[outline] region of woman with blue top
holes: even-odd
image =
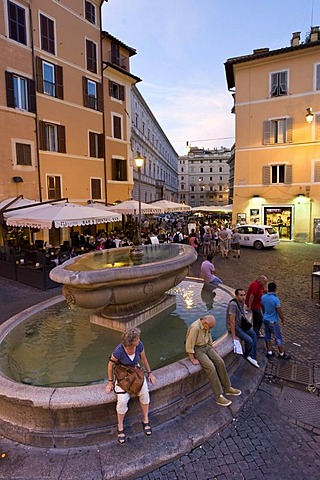
[[[148,379],[152,384],[156,384],[156,379],[152,373],[145,353],[143,344],[140,339],[141,331],[137,328],[130,328],[123,333],[120,344],[116,347],[111,356],[108,365],[108,383],[106,387],[106,393],[110,393],[113,389],[113,364],[118,363],[123,365],[135,367],[142,362],[146,368]],[[118,423],[118,441],[121,445],[126,443],[126,438],[123,425],[125,415],[128,409],[128,402],[130,398],[130,394],[121,389],[116,381],[115,386],[115,391],[117,394],[117,403],[116,407]],[[148,418],[150,398],[146,377],[138,395],[143,416],[142,424],[145,435],[149,436],[153,433]]]

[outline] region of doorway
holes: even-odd
[[[292,207],[287,206],[279,207],[265,207],[264,212],[264,223],[273,227],[278,231],[280,239],[286,239],[290,240],[292,236],[292,215],[293,211]]]

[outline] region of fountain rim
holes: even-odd
[[[84,285],[89,285],[122,280],[147,278],[151,276],[158,276],[167,274],[188,266],[193,263],[189,258],[197,259],[197,254],[194,248],[190,245],[178,244],[173,244],[179,246],[179,251],[176,256],[165,259],[160,259],[155,262],[151,262],[147,264],[126,266],[122,267],[108,268],[97,270],[69,270],[64,268],[77,262],[77,257],[73,258],[54,268],[50,271],[50,278],[58,283],[72,286],[76,288],[80,288]],[[98,252],[91,252],[84,255],[102,255]],[[129,251],[132,247],[121,247]]]

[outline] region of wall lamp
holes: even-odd
[[[21,183],[23,182],[23,178],[19,176],[14,176],[13,178],[12,176],[12,181],[15,183]]]
[[[312,123],[314,115],[312,112],[312,107],[310,107],[306,109],[307,113],[305,118],[306,118],[307,123]]]
[[[252,198],[260,198],[260,195],[256,194],[255,195],[254,194]]]

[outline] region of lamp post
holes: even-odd
[[[138,171],[138,201],[139,207],[138,220],[138,224],[134,234],[133,243],[133,247],[131,251],[131,256],[139,257],[143,256],[143,251],[141,247],[141,170],[144,163],[144,158],[140,154],[140,152],[137,152],[137,155],[134,160]]]

